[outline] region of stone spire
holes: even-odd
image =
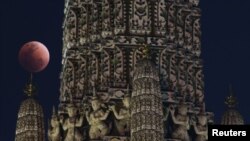
[[[179,98],[187,93],[190,107],[189,114],[195,114],[196,109],[199,109],[200,104],[204,102],[204,88],[203,73],[202,69],[203,65],[200,60],[201,44],[201,33],[200,26],[201,9],[197,7],[199,0],[174,0],[170,1],[162,0],[104,0],[100,1],[70,0],[65,0],[65,13],[63,25],[62,69],[60,75],[60,103],[58,106],[58,116],[63,117],[67,114],[66,112],[69,104],[82,105],[76,107],[79,113],[92,112],[84,109],[91,109],[91,100],[98,100],[97,104],[102,106],[98,109],[103,113],[114,112],[117,116],[111,114],[104,120],[100,122],[105,128],[103,140],[122,140],[143,141],[143,139],[162,141],[164,136],[167,140],[171,131],[167,128],[172,128],[168,121],[163,125],[163,118],[162,107],[171,104],[178,106]],[[92,126],[79,128],[85,133],[86,138],[90,138],[90,130],[92,138],[99,138],[100,133],[99,129],[94,131],[91,127]],[[132,93],[126,91],[126,86],[130,86]],[[170,103],[166,100],[168,93],[170,96]],[[178,93],[173,94],[178,85]],[[168,131],[163,134],[163,126]],[[66,137],[66,132],[62,132],[62,137]],[[213,121],[212,116],[209,116],[209,121]],[[117,117],[124,117],[118,122]],[[96,84],[96,90],[91,88]],[[111,133],[106,133],[108,127]],[[105,126],[106,124],[113,125],[115,126]],[[93,117],[93,121],[98,120]],[[96,133],[97,137],[93,137]]]
[[[229,91],[230,95],[226,98],[225,103],[229,108],[233,108],[237,105],[237,101],[235,95],[234,97],[234,93],[231,84],[229,87]]]
[[[28,97],[31,97],[35,95],[37,91],[36,92],[36,88],[32,82],[33,80],[33,74],[31,73],[29,82],[27,83],[25,87],[24,92]]]
[[[163,135],[164,135],[163,126],[163,119],[162,98],[160,88],[158,72],[155,66],[152,62],[145,58],[138,62],[135,70],[133,80],[133,84],[131,112],[131,141],[141,141],[145,140],[162,141],[164,140]]]
[[[229,88],[230,95],[226,98],[225,103],[228,107],[228,109],[224,113],[222,117],[221,124],[224,125],[242,125],[244,124],[244,120],[242,116],[236,108],[237,103],[236,96],[235,98],[234,94],[231,84],[230,86],[230,90]]]
[[[42,106],[32,97],[36,91],[35,92],[35,87],[32,83],[32,75],[30,81],[27,85],[24,91],[24,93],[29,97],[23,101],[20,106],[19,113],[18,111],[18,116],[16,128],[16,132],[15,141],[45,141],[45,137],[44,120],[44,116]]]

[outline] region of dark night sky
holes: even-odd
[[[45,123],[47,127],[47,120],[51,114],[52,105],[58,105],[59,89],[59,73],[61,69],[62,28],[63,12],[63,0],[42,0],[38,1],[30,0],[7,0],[1,2],[0,15],[0,29],[1,70],[0,114],[0,141],[10,141],[14,140],[17,115],[21,101],[25,98],[22,92],[25,84],[28,79],[28,73],[21,68],[16,57],[21,46],[28,41],[35,40],[42,42],[47,46],[50,52],[51,58],[50,62],[46,70],[35,75],[35,82],[39,90],[39,94],[37,97],[43,106],[46,117]],[[248,107],[250,98],[249,88],[250,82],[250,54],[250,15],[249,0],[240,0],[240,2],[235,0],[201,0],[202,16],[202,57],[204,61],[205,87],[205,94],[206,108],[215,113],[215,121],[218,123],[225,108],[224,100],[228,93],[229,84],[231,83],[239,101],[239,110],[243,115],[248,124],[250,120],[250,111]]]

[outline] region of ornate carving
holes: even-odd
[[[55,108],[53,106],[53,112],[52,117],[50,122],[50,126],[51,126],[48,131],[48,135],[49,141],[61,141],[60,125],[60,123],[59,118],[56,114]]]
[[[77,58],[78,69],[76,71],[77,77],[75,78],[76,80],[76,92],[77,98],[78,98],[82,99],[84,92],[84,91],[86,87],[85,85],[86,85],[87,74],[86,72],[87,64],[86,59],[82,56],[84,55],[79,53],[79,58]]]
[[[90,41],[88,41],[89,39],[90,33],[89,29],[90,30],[88,27],[88,17],[89,19],[88,15],[87,6],[83,5],[80,9],[79,27],[79,28],[78,32],[79,30],[80,45],[84,45],[86,43]]]
[[[75,12],[74,13],[73,9],[70,9],[68,13],[66,21],[67,21],[64,29],[64,44],[66,44],[66,47],[69,48],[73,47],[76,43],[77,37],[76,38],[77,28],[77,16]]]
[[[114,81],[117,82],[122,82],[123,80],[124,65],[123,60],[124,62],[123,57],[123,53],[121,49],[122,48],[116,47],[114,49],[113,55],[114,53],[114,57],[112,63],[112,64],[114,68]]]
[[[126,95],[128,96],[126,96],[122,99],[123,105],[119,110],[119,112],[118,112],[116,107],[115,106],[111,106],[112,111],[113,111],[115,116],[117,120],[115,120],[115,123],[118,131],[120,135],[124,136],[125,135],[129,135],[130,131],[130,96]]]
[[[193,49],[193,45],[192,41],[193,39],[192,32],[193,34],[192,21],[193,23],[192,12],[191,14],[189,10],[187,17],[186,15],[185,18],[185,32],[184,30],[185,34],[185,39],[184,48],[190,51]]]
[[[200,23],[200,18],[198,17],[197,19],[197,16],[193,23],[193,49],[194,47],[193,52],[193,54],[197,56],[198,57],[199,57],[201,53],[201,48],[200,50],[201,46],[201,38]]]
[[[155,20],[156,34],[159,35],[165,35],[166,31],[166,21],[167,13],[166,4],[165,0],[158,0],[157,4],[155,4],[155,15],[156,19]]]
[[[177,10],[176,23],[176,33],[177,31],[176,36],[176,41],[177,45],[182,47],[184,43],[184,33],[183,28],[184,30],[183,26],[184,28],[184,23],[185,23],[183,19],[184,7],[182,7]]]
[[[89,134],[89,138],[92,139],[103,139],[104,136],[108,135],[110,131],[109,127],[105,122],[111,110],[110,109],[106,110],[105,110],[101,107],[103,104],[96,96],[94,93],[94,96],[91,101],[92,111],[88,111],[91,109],[87,109],[86,112],[86,118],[90,126]],[[94,92],[95,93],[95,89]]]
[[[84,138],[82,133],[79,131],[78,127],[81,127],[83,123],[83,116],[77,117],[77,108],[73,103],[69,103],[67,107],[68,119],[67,117],[64,121],[64,117],[62,115],[60,121],[62,125],[64,131],[67,131],[66,137],[65,137],[64,141],[74,141],[72,140],[79,141],[83,141]]]
[[[185,19],[184,21],[185,16],[187,13],[185,7],[181,6],[176,6],[176,9],[179,9],[177,10],[176,23],[176,42],[178,46],[182,47],[184,44],[184,39],[185,41],[184,35],[184,31]]]
[[[89,80],[92,86],[94,86],[94,84],[97,80],[99,75],[99,64],[97,56],[93,53],[90,53],[88,56],[88,62],[89,60],[88,65],[88,70]]]
[[[177,80],[175,68],[176,62],[176,49],[172,46],[170,44],[170,46],[162,51],[161,55],[160,64],[161,68],[160,69],[161,79],[163,87],[163,88],[165,87],[164,85],[168,86],[169,91],[170,90],[174,90],[176,85]]]
[[[74,92],[72,91],[74,88],[74,83],[75,75],[74,71],[75,73],[73,62],[72,64],[71,60],[67,59],[66,63],[64,67],[63,75],[61,90],[61,95],[60,100],[63,101],[68,101],[70,100],[72,95],[70,95]]]
[[[176,57],[177,61],[176,65],[177,77],[177,85],[178,91],[181,92],[179,93],[183,95],[185,94],[186,86],[186,74],[185,61],[186,59],[184,55],[184,53],[181,49]]]
[[[87,76],[87,65],[86,56],[81,52],[85,52],[83,51],[75,50],[69,49],[71,50],[67,50],[66,54],[67,58],[64,59],[63,63],[63,67],[60,78],[61,79],[61,83],[60,92],[61,92],[60,99],[61,101],[68,102],[71,98],[71,96],[74,100],[77,99],[82,99],[84,93],[84,89],[86,88],[86,80],[88,79]]]
[[[114,3],[114,14],[115,18],[113,19],[115,19],[114,24],[115,22],[115,34],[122,33],[124,33],[125,29],[125,11],[124,13],[125,9],[124,0],[115,0]]]
[[[174,43],[176,37],[175,36],[175,23],[176,19],[175,12],[175,4],[170,2],[168,2],[167,7],[168,10],[167,15],[167,41],[171,43]]]
[[[112,34],[112,32],[113,28],[112,30],[111,15],[111,4],[109,0],[103,0],[102,16],[102,28],[103,30],[102,35],[104,38],[108,36],[111,36]]]
[[[99,3],[99,5],[96,3],[92,3],[91,8],[91,13],[90,11],[91,15],[90,17],[91,23],[91,42],[97,41],[96,40],[101,38],[99,29],[100,19],[101,19],[100,16],[101,13],[99,11],[99,7],[101,6]],[[108,24],[106,20],[104,19],[106,18],[104,14],[103,17],[104,15],[103,19],[104,17],[103,23],[104,25]],[[107,30],[105,26],[103,30]],[[103,9],[106,11],[107,11],[107,9]],[[104,0],[106,1],[108,0]]]
[[[130,72],[130,76],[132,79],[133,76],[133,72],[134,74],[133,70],[135,70],[135,66],[137,62],[140,58],[142,58],[143,53],[142,52],[141,48],[136,48],[138,49],[134,49],[132,53],[131,51],[132,55],[130,57],[130,66],[131,64]]]
[[[130,32],[136,34],[140,34],[144,35],[145,33],[149,34],[151,30],[151,23],[149,13],[149,5],[147,0],[135,0],[131,1],[131,8],[132,8],[130,12]]]
[[[188,106],[183,102],[185,101],[181,101],[178,106],[177,108],[178,110],[176,114],[175,107],[172,106],[174,105],[171,105],[169,111],[170,109],[171,116],[174,123],[174,130],[172,132],[172,138],[174,139],[178,139],[184,141],[190,141],[190,138],[187,131],[189,130],[189,118],[187,114],[188,110]]]
[[[206,141],[208,138],[208,134],[207,119],[207,114],[206,116],[204,105],[201,109],[200,113],[197,116],[197,123],[194,124],[194,130],[196,134],[196,136],[195,141]]]
[[[194,63],[190,58],[185,61],[186,67],[186,84],[187,82],[186,87],[186,93],[189,97],[189,100],[192,102],[196,101],[195,100],[195,98],[194,93],[195,95],[194,86]]]
[[[168,138],[170,133],[165,133],[172,130],[163,131],[163,123],[162,102],[179,105],[180,96],[186,96],[186,100],[189,105],[188,113],[194,117],[197,115],[197,104],[202,104],[204,96],[202,64],[195,64],[194,58],[199,58],[200,54],[201,37],[200,24],[200,11],[197,6],[200,0],[191,0],[187,1],[179,0],[111,0],[67,0],[65,3],[65,15],[63,39],[63,58],[62,62],[63,66],[60,77],[61,81],[60,95],[59,114],[63,114],[67,113],[67,106],[72,98],[73,103],[77,105],[80,114],[75,116],[77,120],[85,113],[91,130],[85,130],[85,125],[79,132],[85,137],[85,133],[80,132],[87,131],[91,140],[130,140],[148,140],[163,140],[163,133]],[[131,103],[131,117],[130,121],[128,114],[129,109],[125,102],[120,102],[125,96],[127,84],[133,82],[129,85],[133,87]],[[187,125],[176,123],[174,128],[176,137],[180,135],[180,138],[187,138]],[[148,44],[152,52],[151,62],[143,59],[143,51],[141,47],[143,43]],[[182,112],[172,112],[177,121],[186,120],[186,115],[181,115]],[[98,92],[93,97],[91,87],[96,83],[98,86]],[[128,121],[136,124],[131,124],[131,134],[128,134],[129,130]],[[115,116],[108,116],[111,110],[114,112]],[[117,126],[118,132],[111,126],[113,124]],[[86,100],[91,99],[92,108]],[[149,66],[156,63],[157,68]],[[107,107],[106,103],[116,106]],[[63,136],[66,136],[68,132],[63,132]],[[207,120],[212,123],[212,117]],[[166,140],[179,140],[170,138]],[[167,122],[167,127],[171,125]],[[97,101],[93,100],[98,97]],[[146,33],[147,37],[143,37]],[[84,102],[84,106],[80,105]],[[115,118],[114,123],[112,118]]]
[[[107,86],[109,81],[110,75],[110,67],[111,69],[110,57],[109,53],[104,49],[102,49],[102,51],[100,53],[100,74],[101,72],[100,77],[101,84],[106,86],[106,84]]]
[[[195,65],[195,94],[196,104],[202,104],[204,99],[204,83],[202,69],[201,62],[199,61],[197,61]]]

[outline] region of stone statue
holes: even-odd
[[[93,111],[89,112],[91,111],[86,110],[86,118],[90,126],[89,135],[90,139],[101,139],[106,135],[109,133],[109,128],[105,122],[104,122],[107,118],[111,110],[112,109],[109,109],[106,111],[103,110],[101,106],[103,104],[98,98],[94,96],[92,100],[91,99],[91,103]]]
[[[188,108],[186,104],[182,101],[181,101],[178,106],[178,111],[176,115],[175,108],[171,105],[169,110],[171,114],[172,119],[174,124],[174,129],[172,133],[172,138],[174,139],[178,139],[182,141],[190,141],[190,138],[188,134],[189,126],[189,118],[187,114]]]
[[[196,138],[195,141],[206,141],[208,139],[207,118],[205,111],[205,109],[202,109],[200,113],[197,116],[197,123],[194,124],[194,130],[196,134]]]
[[[111,107],[112,110],[117,120],[115,120],[115,123],[118,131],[120,135],[124,136],[125,135],[129,134],[130,132],[130,116],[131,118],[130,111],[130,99],[132,99],[128,96],[125,96],[123,100],[122,99],[123,105],[122,109],[121,107],[119,111],[119,113],[116,109],[114,105],[112,106]]]
[[[80,116],[80,118],[77,118],[77,109],[74,104],[70,103],[67,108],[68,116],[69,116],[65,121],[62,119],[60,119],[60,121],[62,124],[63,130],[66,131],[67,131],[66,137],[65,137],[64,141],[83,141],[83,136],[77,128],[82,126],[83,120],[83,116]]]
[[[50,121],[50,126],[52,127],[48,129],[48,135],[49,141],[61,141],[60,130],[60,124],[58,116],[56,114],[54,106],[53,108],[53,112],[52,117]]]

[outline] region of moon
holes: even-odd
[[[45,45],[40,42],[36,41],[32,41],[24,44],[21,48],[19,52],[19,54],[18,58],[20,63],[22,67],[28,71],[33,73],[42,71],[43,70],[47,67],[48,64],[50,59],[50,55],[48,50]]]

